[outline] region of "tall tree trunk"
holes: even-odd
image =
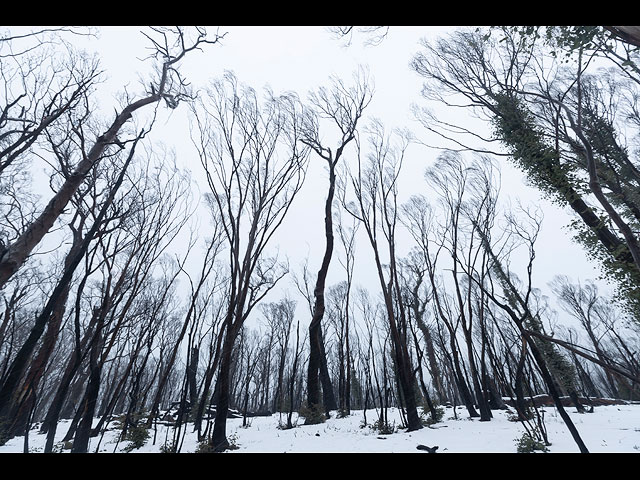
[[[202,420],[204,415],[205,409],[209,407],[211,403],[211,399],[209,398],[209,394],[214,375],[216,371],[220,357],[221,348],[221,344],[224,338],[224,328],[217,336],[215,352],[210,351],[210,360],[205,375],[203,390],[194,422],[194,430],[198,430],[198,437],[199,441],[203,441],[203,436],[201,432]]]
[[[187,377],[189,396],[190,406],[191,412],[195,412],[198,395],[196,378],[199,358],[199,346],[193,346],[191,350],[191,354],[188,365],[187,372]]]
[[[307,381],[307,408],[318,410],[321,404],[320,395],[320,381],[322,378],[323,393],[325,404],[325,410],[329,411],[337,407],[326,365],[326,358],[321,329],[321,324],[325,310],[325,283],[333,251],[334,241],[332,211],[332,207],[335,190],[335,164],[329,159],[329,188],[325,206],[325,232],[326,246],[321,266],[318,272],[314,293],[315,298],[312,318],[309,328],[309,337],[310,345]]]
[[[7,407],[12,423],[8,433],[11,437],[24,429],[30,413],[35,404],[35,393],[44,374],[47,363],[53,352],[66,310],[66,304],[71,284],[67,284],[62,290],[58,299],[55,304],[50,318],[47,323],[46,332],[39,350],[30,364],[21,388],[15,392],[10,405]],[[82,245],[81,226],[74,231],[73,243],[65,259],[64,268],[68,269]]]
[[[124,179],[127,168],[133,157],[137,143],[144,133],[143,131],[134,142],[116,181],[111,189],[92,226],[83,239],[81,244],[66,267],[62,276],[54,289],[45,306],[36,319],[35,324],[32,328],[27,339],[16,355],[0,391],[0,423],[6,418],[9,401],[22,376],[31,355],[44,331],[45,327],[56,307],[68,291],[74,273],[80,262],[88,250],[90,243],[96,235],[106,215],[107,211],[113,202],[116,194]]]
[[[322,332],[322,328],[319,329],[320,343],[320,349],[321,353],[320,358],[320,379],[322,387],[323,403],[325,408],[325,412],[329,417],[330,411],[335,411],[337,408],[337,403],[328,367],[327,357],[324,345],[324,337]]]
[[[186,45],[184,33],[180,31],[175,33],[179,51],[169,51],[169,46],[161,47],[155,42],[155,55],[164,60],[160,67],[160,77],[157,83],[152,86],[151,93],[126,105],[117,115],[105,132],[98,136],[88,152],[82,151],[82,158],[37,218],[30,223],[19,237],[5,249],[0,258],[0,290],[19,268],[20,269],[31,253],[52,227],[90,172],[105,157],[109,146],[117,145],[122,148],[118,135],[126,123],[132,119],[134,113],[148,105],[157,103],[164,99],[176,106],[179,96],[169,90],[177,85],[182,86],[181,80],[173,83],[172,78],[177,72],[177,63],[190,51],[198,48],[204,43],[216,43],[220,37],[213,40],[206,40],[206,33],[200,31],[190,47]],[[164,42],[169,41],[165,35]]]
[[[226,436],[226,425],[229,405],[232,357],[233,348],[236,336],[233,328],[228,328],[225,337],[222,349],[219,371],[215,389],[216,405],[216,412],[214,426],[212,434],[211,443],[215,452],[222,452],[228,449],[230,446]]]
[[[432,336],[429,329],[420,318],[418,320],[418,326],[421,330],[424,337],[428,362],[430,372],[435,390],[438,395],[438,400],[440,404],[446,403],[448,397],[443,385],[442,375],[437,360]]]
[[[102,326],[100,326],[97,333],[98,337],[93,343],[90,355],[90,364],[89,377],[85,396],[79,410],[81,413],[80,420],[73,441],[72,453],[87,453],[93,419],[99,392],[102,369],[104,364],[100,357],[104,341],[103,342]]]

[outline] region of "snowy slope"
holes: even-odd
[[[432,427],[409,433],[402,430],[384,436],[369,427],[362,427],[363,411],[357,411],[347,418],[331,418],[323,424],[307,426],[301,425],[289,430],[278,429],[279,415],[249,418],[250,426],[243,428],[241,419],[228,419],[228,438],[239,448],[228,453],[313,453],[317,452],[342,453],[401,452],[427,454],[416,449],[417,445],[438,446],[438,453],[516,453],[516,441],[524,431],[522,425],[508,420],[506,411],[494,411],[494,419],[488,423],[469,419],[462,408],[458,408],[458,419],[453,419],[453,408],[447,408],[443,421]],[[578,414],[572,407],[568,410],[590,452],[623,453],[640,453],[640,404],[596,407],[594,413]],[[578,449],[555,409],[548,406],[545,410],[545,422],[551,444],[548,448],[551,453],[577,453]],[[171,438],[173,429],[158,424],[155,446],[152,438],[142,447],[131,452],[147,453],[160,452],[165,438]],[[118,434],[117,430],[110,430],[100,441],[99,452],[121,452],[129,444],[125,441],[116,442]],[[16,437],[0,448],[0,453],[23,452],[24,437]],[[187,427],[181,452],[194,452],[197,448],[196,435]],[[45,437],[33,429],[29,437],[30,452],[42,451]],[[60,439],[65,435],[68,424],[66,420],[60,424],[57,431]],[[399,424],[398,411],[390,411],[389,421]],[[369,423],[376,420],[375,410],[367,410],[367,419]],[[95,451],[98,446],[98,437],[91,440],[90,450]]]

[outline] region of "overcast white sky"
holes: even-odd
[[[296,91],[303,100],[309,91],[327,84],[331,74],[348,80],[359,66],[367,66],[375,84],[375,95],[365,115],[379,117],[388,129],[407,126],[418,137],[426,139],[426,131],[411,117],[410,108],[412,103],[427,105],[420,95],[422,80],[408,68],[412,55],[420,49],[419,39],[434,38],[456,27],[391,27],[387,37],[379,46],[364,46],[363,37],[355,36],[350,46],[346,47],[323,27],[237,27],[219,27],[219,33],[228,32],[221,44],[207,46],[204,52],[195,52],[187,58],[180,70],[196,89],[205,86],[210,79],[219,77],[227,70],[233,71],[239,81],[259,90],[268,84],[275,92]],[[520,174],[502,159],[500,163],[503,177],[502,195],[520,199],[526,204],[539,204],[544,210],[545,218],[539,242],[535,267],[535,279],[538,287],[547,290],[546,284],[555,274],[566,274],[577,279],[595,278],[597,273],[587,261],[581,248],[572,243],[564,228],[570,217],[556,207],[542,201],[537,191],[527,187]],[[306,184],[276,240],[282,252],[288,255],[294,270],[309,253],[311,271],[316,273],[324,246],[322,219],[326,188],[326,177],[321,159],[313,156]],[[107,116],[113,111],[110,103],[126,84],[130,92],[139,91],[139,77],[148,75],[152,63],[140,61],[146,56],[146,41],[139,31],[145,27],[99,27],[100,37],[85,42],[87,50],[97,52],[108,80],[99,88],[102,107]],[[188,128],[188,109],[183,105],[169,115],[165,109],[152,135],[177,151],[179,163],[189,167],[197,179],[201,175],[200,166],[189,139]],[[424,170],[433,163],[438,154],[437,150],[416,146],[410,149],[404,168],[403,198],[415,193],[428,193],[428,187],[423,177]],[[373,291],[379,291],[371,264],[370,248],[364,237],[358,246],[359,268],[356,281],[365,284]],[[343,278],[342,268],[336,258],[332,264],[328,285]],[[456,120],[468,122],[458,110]],[[215,32],[218,27],[208,27],[209,32]],[[436,110],[443,116],[451,112]],[[410,246],[405,244],[401,251],[405,252]],[[293,293],[296,289],[286,284]]]

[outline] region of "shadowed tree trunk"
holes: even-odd
[[[21,385],[20,389],[16,390],[7,409],[9,412],[8,417],[12,419],[12,423],[6,434],[11,437],[23,431],[31,411],[35,405],[35,393],[44,374],[46,365],[52,355],[66,310],[66,303],[69,295],[70,285],[68,285],[60,292],[60,296],[53,308],[51,317],[48,321],[42,344],[38,352],[30,363],[29,368]],[[64,268],[69,268],[82,243],[82,226],[85,220],[82,219],[78,228],[73,231],[73,243],[65,259]]]
[[[325,412],[337,409],[337,405],[331,382],[326,370],[326,358],[322,336],[322,322],[325,312],[325,296],[326,280],[334,248],[333,217],[333,203],[336,186],[336,168],[343,155],[345,147],[355,138],[357,125],[371,98],[370,87],[364,79],[358,79],[358,85],[349,89],[341,81],[335,81],[330,90],[322,88],[310,97],[316,110],[308,115],[302,140],[307,145],[319,156],[327,162],[329,177],[329,184],[324,211],[325,249],[313,292],[314,298],[311,321],[309,327],[309,340],[310,344],[307,374],[307,407],[313,411],[319,412],[321,407],[320,380],[322,380]],[[337,123],[341,136],[335,152],[320,143],[318,117],[331,119]],[[307,418],[306,422],[318,422],[318,415],[312,415]]]
[[[104,340],[102,331],[103,325],[99,323],[96,334],[96,338],[92,343],[92,347],[89,356],[90,363],[89,368],[89,377],[86,392],[79,409],[80,413],[80,420],[74,436],[72,453],[87,453],[92,424],[100,386],[100,379],[104,362],[99,359],[102,349]]]

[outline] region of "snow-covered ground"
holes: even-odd
[[[345,418],[332,418],[320,425],[303,426],[302,418],[296,428],[284,430],[278,428],[280,415],[250,418],[248,427],[242,427],[242,419],[229,419],[227,425],[228,439],[239,448],[229,453],[315,453],[369,453],[374,452],[395,453],[426,453],[416,448],[419,444],[439,447],[437,453],[516,453],[516,440],[524,433],[523,425],[508,420],[508,412],[494,411],[494,419],[488,423],[469,419],[462,408],[458,408],[458,419],[454,419],[452,408],[447,408],[442,422],[431,427],[412,432],[399,430],[391,434],[381,434],[369,427],[362,427],[363,415],[360,410]],[[640,404],[596,407],[594,413],[578,414],[573,407],[568,410],[590,452],[623,453],[640,453]],[[551,446],[547,447],[550,453],[577,453],[578,449],[555,408],[545,407],[545,422]],[[118,430],[110,430],[101,438],[91,438],[90,451],[109,452],[122,452],[130,443],[126,441],[117,442]],[[152,436],[141,448],[131,451],[149,453],[160,452],[166,438],[171,438],[173,430],[159,424],[154,445]],[[16,437],[0,448],[0,453],[17,453],[23,451],[24,437]],[[196,435],[187,427],[181,452],[194,452],[198,447]],[[34,429],[29,436],[30,452],[42,451],[45,438]],[[69,425],[65,420],[57,430],[61,441]],[[399,424],[398,412],[390,410],[388,422]],[[367,410],[368,423],[376,420],[375,410]],[[67,453],[59,442],[57,449]]]

